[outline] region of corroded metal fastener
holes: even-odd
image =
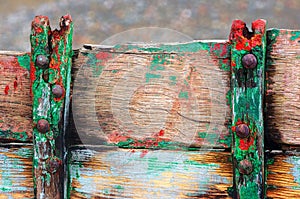
[[[52,89],[52,92],[55,98],[59,98],[63,96],[64,90],[62,87],[63,86],[58,85],[54,85]]]
[[[43,55],[38,55],[36,58],[36,65],[40,68],[44,69],[48,67],[49,63],[49,60],[47,56]]]
[[[250,54],[245,54],[247,55],[243,56],[242,61],[243,66],[246,68],[252,69],[256,67],[257,65],[257,60],[255,56],[256,55]]]
[[[240,162],[238,166],[239,171],[241,174],[248,175],[253,171],[253,166],[251,162],[249,160],[245,159],[241,161]]]
[[[42,133],[45,133],[49,131],[50,130],[50,126],[48,121],[44,119],[40,119],[37,123],[37,127],[36,125],[38,131]]]
[[[57,157],[53,157],[47,160],[47,164],[45,164],[49,167],[47,168],[49,172],[54,173],[58,171],[58,170],[62,165],[62,161]]]
[[[236,128],[236,132],[237,136],[241,138],[245,138],[249,136],[250,132],[249,127],[245,124],[239,124]]]

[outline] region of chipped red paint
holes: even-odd
[[[125,135],[122,133],[121,133],[115,131],[108,135],[108,141],[112,143],[116,143],[128,141],[126,140],[130,139],[130,137]]]
[[[36,78],[36,74],[35,76],[36,71],[33,61],[31,61],[30,64],[30,84],[32,85]],[[30,86],[30,95],[32,99],[33,97],[32,86]]]
[[[243,150],[248,150],[250,146],[252,146],[254,142],[254,138],[256,134],[255,132],[253,133],[252,134],[253,135],[246,139],[240,139],[239,146],[240,149]],[[244,124],[248,125],[250,124],[241,121],[241,119],[238,119],[238,120],[235,125],[231,127],[232,132],[236,132],[236,126],[241,125],[239,124]],[[249,133],[251,134],[251,132]]]
[[[252,146],[254,142],[254,138],[252,136],[250,137],[249,138],[245,140],[246,139],[240,139],[240,143],[239,148],[242,150],[248,150],[250,146]]]
[[[32,22],[32,27],[33,27],[35,32],[38,33],[42,33],[43,29],[35,24],[43,24],[48,25],[46,24],[50,25],[49,20],[47,16],[43,16],[41,15],[39,16],[34,18],[34,20]],[[48,33],[49,35],[51,34],[49,33]]]
[[[101,60],[106,60],[110,58],[111,58],[111,54],[110,54],[106,52],[100,52],[95,55],[96,57],[96,59]]]
[[[223,44],[219,43],[215,43],[217,44],[214,44],[212,48],[210,50],[211,53],[216,55],[220,55],[217,57],[223,57],[227,55],[228,51],[227,46]]]
[[[235,48],[237,50],[245,50],[250,51],[253,47],[262,45],[262,40],[263,34],[265,31],[265,20],[260,19],[255,21],[252,24],[252,29],[255,34],[251,37],[252,33],[249,32],[248,29],[243,21],[239,20],[234,20],[231,28],[231,32],[229,38],[230,41],[237,40]]]
[[[25,68],[21,66],[18,60],[18,57],[16,56],[8,56],[0,59],[0,65],[1,71],[0,69],[0,74],[6,76],[4,75],[11,74],[15,74],[15,76],[14,81],[12,78],[7,84],[3,90],[6,95],[8,94],[10,89],[13,88],[15,92],[17,89],[18,84],[18,80],[22,79],[22,77],[27,76],[28,72]]]
[[[4,91],[5,95],[8,95],[9,89],[10,89],[8,84],[7,86],[6,84]]]
[[[108,135],[107,139],[109,143],[120,145],[128,147],[128,146],[136,148],[149,148],[158,147],[159,143],[162,142],[169,142],[172,140],[171,139],[163,137],[164,135],[164,130],[160,130],[159,132],[153,134],[152,136],[141,139],[133,138],[133,137],[128,135],[125,133],[114,132]]]

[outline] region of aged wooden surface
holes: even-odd
[[[65,148],[64,137],[65,126],[64,122],[67,117],[65,113],[65,98],[67,97],[66,109],[68,110],[69,106],[69,99],[71,75],[72,41],[73,25],[72,20],[70,15],[66,15],[60,18],[60,30],[51,31],[48,17],[44,16],[36,16],[32,23],[32,29],[30,37],[32,51],[31,56],[31,61],[30,70],[33,118],[33,130],[34,156],[33,160],[34,170],[34,175],[35,195],[37,199],[51,198],[58,199],[64,197],[64,185],[65,177],[64,170]]]
[[[110,148],[98,146],[97,150],[89,149],[75,149],[71,150],[70,165],[71,177],[70,198],[74,199],[79,198],[177,198],[230,198],[227,192],[227,188],[232,184],[232,166],[230,153],[226,152],[198,151],[182,151],[162,150],[124,149]]]
[[[18,147],[11,146],[7,147],[0,147],[0,199],[16,199],[20,198],[25,199],[33,198],[34,196],[33,186],[32,163],[32,157],[33,155],[32,146],[26,146]]]
[[[78,71],[75,75],[72,100],[73,119],[81,140],[85,144],[115,144],[121,147],[148,148],[175,147],[179,146],[196,147],[203,146],[225,148],[230,147],[229,120],[231,115],[229,105],[230,88],[229,83],[229,51],[229,45],[225,42],[217,42],[194,41],[190,43],[163,45],[128,45],[109,47],[111,46],[95,46],[85,45],[75,60],[73,69]]]
[[[300,145],[300,114],[299,110],[300,106],[300,100],[299,96],[300,90],[299,82],[300,72],[300,31],[271,29],[267,34],[268,41],[267,58],[267,83],[266,106],[266,124],[267,138],[269,138],[275,142],[288,145]]]
[[[232,169],[231,154],[226,152],[216,151],[212,151],[205,153],[202,151],[170,151],[131,149],[98,148],[94,150],[90,149],[72,149],[70,159],[71,181],[70,194],[71,198],[180,198],[232,198],[228,195],[231,191],[226,191],[232,184]],[[300,198],[300,158],[299,154],[284,154],[281,152],[267,154],[267,163],[266,163],[268,175],[267,180],[267,197],[271,199],[282,198]]]
[[[0,118],[0,138],[1,142],[19,141],[26,142],[31,141],[32,137],[32,127],[31,129],[32,121],[32,107],[30,99],[29,90],[30,86],[29,81],[29,74],[30,54],[26,53],[16,52],[8,52],[2,51],[0,54],[0,110],[1,113]]]
[[[296,146],[300,144],[298,127],[300,126],[297,109],[298,105],[298,101],[297,93],[299,93],[298,78],[297,74],[298,70],[299,54],[299,44],[298,31],[272,29],[267,31],[268,46],[267,63],[267,80],[266,105],[265,113],[266,119],[266,138],[279,143]],[[0,137],[1,141],[15,141],[30,142],[32,138],[31,104],[29,94],[30,83],[29,82],[29,71],[30,53],[16,52],[2,52],[0,58],[1,75],[0,78],[0,109],[2,114],[0,121]],[[74,57],[73,79],[75,79],[78,71],[83,64],[77,57]],[[205,137],[205,132],[202,132],[199,137]],[[70,139],[73,138],[71,134]]]
[[[264,105],[263,101],[264,97],[265,66],[266,44],[266,20],[257,20],[252,23],[252,32],[249,32],[244,22],[239,20],[234,20],[232,26],[230,35],[231,49],[231,66],[232,74],[231,78],[232,96],[232,126],[233,136],[232,151],[233,155],[234,193],[234,198],[242,198],[246,199],[250,198],[255,199],[263,198],[265,193],[264,180],[264,126],[263,111]]]
[[[271,199],[277,199],[296,198],[300,198],[300,153],[293,154],[272,153],[268,155],[267,168],[268,175],[267,178],[267,197]]]

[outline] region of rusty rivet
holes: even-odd
[[[243,138],[245,138],[249,136],[250,130],[249,132],[249,127],[245,124],[239,124],[236,128],[236,130],[235,130],[238,137]]]
[[[257,65],[257,61],[256,57],[252,54],[246,54],[242,59],[242,63],[245,68],[249,68],[252,69],[256,67]]]
[[[38,55],[36,58],[36,65],[40,68],[44,69],[48,67],[49,61],[49,59],[44,55]]]
[[[52,173],[53,173],[57,172],[60,167],[61,167],[62,163],[62,161],[60,159],[56,157],[51,157],[53,158],[48,159],[47,163],[46,161],[48,167],[48,171]]]
[[[63,86],[58,85],[54,85],[52,89],[52,92],[55,98],[59,98],[62,97],[62,96],[64,92],[63,88],[61,87]]]
[[[253,168],[252,164],[249,160],[245,159],[241,161],[240,160],[238,167],[240,173],[245,175],[249,175],[253,170]]]
[[[45,133],[49,131],[50,130],[50,126],[48,121],[44,119],[40,119],[37,123],[37,127],[36,125],[38,131],[42,133]]]

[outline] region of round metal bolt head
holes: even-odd
[[[63,86],[58,85],[54,85],[52,89],[52,92],[55,98],[59,98],[63,96],[64,91],[62,87]]]
[[[49,59],[44,55],[38,55],[36,58],[36,65],[40,68],[44,69],[48,67],[49,61]]]
[[[241,161],[240,160],[238,167],[240,173],[245,175],[249,175],[253,170],[253,168],[252,164],[249,160],[245,159]]]
[[[37,123],[37,127],[36,125],[38,131],[42,133],[45,133],[49,131],[50,130],[50,126],[48,121],[44,119],[40,119]]]
[[[250,132],[249,127],[245,124],[239,124],[236,128],[236,132],[237,136],[241,138],[245,138],[249,136]]]
[[[253,69],[254,68],[257,66],[257,60],[255,56],[256,55],[250,54],[246,54],[242,59],[242,63],[245,68]]]

